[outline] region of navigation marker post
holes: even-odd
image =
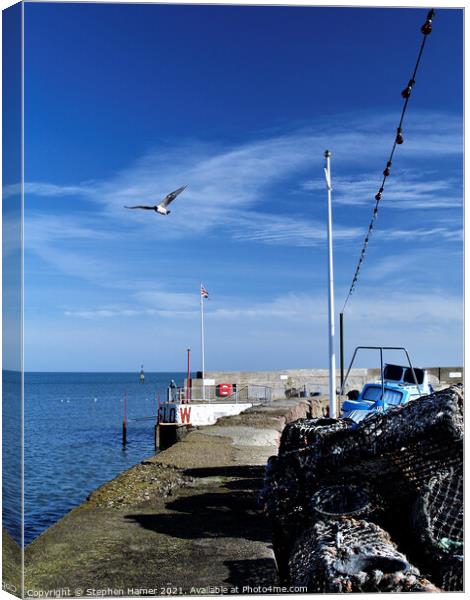
[[[155,452],[159,451],[158,450],[159,445],[160,441],[160,429],[161,411],[160,392],[157,392],[157,411],[155,427],[154,432],[154,444]]]
[[[333,266],[332,229],[332,209],[331,192],[332,190],[331,181],[330,160],[332,153],[328,150],[324,151],[325,163],[324,171],[328,198],[327,206],[328,218],[327,230],[328,252],[328,306],[329,328],[329,416],[336,419],[336,369],[334,339],[335,332],[334,329],[334,289]]]
[[[123,412],[122,433],[122,444],[123,448],[126,446],[127,442],[127,403],[128,395],[127,390],[126,390],[123,401]]]

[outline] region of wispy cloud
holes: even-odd
[[[67,310],[63,313],[69,317],[76,317],[84,319],[95,319],[99,320],[101,319],[129,317],[133,317],[145,314],[151,314],[144,311],[139,311],[132,309],[106,308],[102,308],[86,310]]]
[[[25,221],[25,243],[32,248],[36,248],[39,244],[59,240],[94,240],[113,239],[114,236],[112,232],[99,226],[99,220],[91,216],[85,216],[70,215],[65,218],[57,214],[52,215],[48,214],[35,214],[28,215]]]
[[[25,195],[31,195],[43,197],[58,197],[82,195],[88,195],[93,196],[96,191],[96,188],[92,181],[85,184],[73,185],[60,185],[52,183],[40,182],[25,182],[23,191]],[[3,191],[3,197],[8,198],[16,195],[21,194],[21,184],[19,183],[4,186]]]
[[[370,288],[362,294],[361,302],[354,306],[349,310],[352,320],[364,322],[372,322],[386,318],[398,324],[413,322],[417,325],[426,321],[430,321],[440,318],[444,320],[459,321],[463,320],[463,306],[462,299],[457,295],[453,295],[441,290],[427,290],[425,304],[422,295],[419,291],[413,291],[405,296],[388,288],[386,293],[376,288]],[[238,307],[234,301],[231,307],[216,310],[211,314],[211,318],[228,319],[244,317],[249,319],[254,318],[271,318],[312,322],[325,322],[327,312],[326,295],[310,294],[301,294],[292,292],[276,298],[269,302],[254,303],[250,306]]]
[[[433,173],[409,171],[388,180],[382,201],[392,208],[402,210],[419,209],[454,208],[463,206],[463,194],[460,181],[456,178],[438,179],[432,177]],[[347,177],[337,176],[334,181],[334,193],[335,203],[346,205],[365,205],[373,203],[375,194],[380,186],[382,180],[380,171],[374,175],[369,173],[364,175]],[[309,180],[303,183],[303,189],[314,191],[323,189],[322,181],[314,180]]]
[[[463,301],[460,295],[449,293],[445,290],[428,289],[424,290],[410,291],[405,295],[397,291],[389,290],[385,293],[376,294],[371,289],[371,298],[366,298],[367,290],[363,290],[361,294],[361,301],[356,303],[352,302],[348,308],[349,317],[357,322],[370,323],[388,321],[398,325],[411,323],[417,331],[424,329],[429,324],[434,323],[445,327],[445,322],[463,322]]]
[[[324,235],[321,224],[292,209],[292,196],[307,172],[318,171],[318,177],[305,183],[302,190],[323,192],[324,186],[321,169],[323,152],[326,147],[334,148],[335,172],[335,202],[347,205],[370,203],[378,183],[375,175],[349,177],[336,175],[339,170],[350,170],[365,162],[378,161],[378,156],[386,154],[390,139],[386,132],[394,120],[393,116],[366,115],[362,118],[349,116],[345,126],[327,126],[320,122],[305,128],[240,144],[229,148],[189,141],[173,145],[169,144],[149,153],[107,181],[62,186],[52,183],[33,182],[26,184],[26,194],[55,197],[81,195],[96,202],[100,209],[115,226],[139,228],[139,235],[169,239],[200,235],[224,227],[235,240],[251,240],[269,244],[310,245]],[[445,120],[436,118],[434,114],[415,114],[403,150],[411,163],[418,159],[457,155],[462,152],[460,119],[447,115]],[[427,182],[425,173],[404,179],[395,177],[387,192],[387,201],[396,209],[461,207],[461,196],[456,190],[456,181],[436,178]],[[146,215],[124,211],[123,205],[133,202],[155,203],[172,189],[187,182],[190,186],[177,201],[178,205],[164,225]],[[337,232],[339,239],[355,239],[356,229],[346,228]],[[436,124],[431,136],[428,125],[430,119]],[[345,116],[338,116],[333,122],[345,123]],[[281,211],[279,218],[272,210]]]
[[[233,239],[241,241],[262,242],[268,244],[281,244],[304,247],[315,246],[326,241],[326,229],[324,223],[292,216],[288,217],[254,213],[247,216],[239,216],[234,220],[235,228],[232,234]],[[344,226],[337,224],[335,228],[335,241],[347,241],[359,238],[364,233],[361,228]]]
[[[426,299],[424,303],[422,289],[411,290],[405,295],[395,290],[395,286],[386,285],[380,288],[368,286],[361,294],[361,301],[357,303],[352,302],[348,310],[351,319],[357,322],[369,322],[380,321],[386,318],[397,324],[406,324],[413,323],[418,327],[434,320],[447,321],[461,321],[463,317],[463,304],[461,296],[439,289],[426,289]],[[252,302],[238,298],[225,297],[221,308],[220,303],[206,306],[207,317],[210,321],[265,319],[311,323],[325,322],[327,311],[325,294],[288,292],[269,300]],[[170,318],[190,317],[192,319],[197,318],[198,311],[196,294],[191,295],[152,291],[136,293],[136,304],[132,309],[128,306],[105,306],[83,309],[66,309],[65,316],[92,319],[151,316]],[[403,267],[406,261],[402,263],[397,262],[398,268]],[[386,265],[382,265],[382,272],[387,270]]]
[[[68,212],[48,214],[34,210],[34,202],[28,205],[26,224],[26,248],[63,275],[75,277],[103,288],[124,290],[122,305],[101,304],[97,306],[66,306],[67,319],[103,320],[134,319],[152,317],[170,320],[197,318],[197,298],[186,293],[169,292],[168,288],[179,289],[182,283],[168,280],[174,269],[174,257],[165,252],[165,244],[171,250],[173,240],[191,241],[210,236],[222,236],[235,242],[305,248],[324,245],[326,233],[324,219],[315,209],[317,198],[324,199],[324,182],[321,175],[323,150],[326,146],[335,147],[334,200],[346,208],[366,205],[377,185],[375,173],[352,177],[336,174],[362,168],[366,159],[384,149],[384,137],[380,132],[388,118],[363,126],[357,121],[347,128],[329,128],[305,129],[236,145],[229,148],[190,141],[151,152],[109,180],[64,186],[44,183],[26,185],[26,194],[55,198],[59,207],[62,199]],[[391,242],[430,247],[439,242],[462,241],[462,226],[456,211],[446,210],[444,220],[442,208],[461,207],[458,176],[444,178],[430,168],[424,173],[411,166],[401,174],[394,174],[383,201],[397,209],[427,207],[426,216],[392,225],[384,218],[373,234],[378,246]],[[240,299],[226,298],[223,305],[208,306],[214,320],[277,319],[299,323],[326,318],[322,308],[323,297],[304,297],[286,290],[286,294],[269,301],[241,305]],[[404,261],[392,256],[388,264],[366,261],[361,284],[385,280],[387,272],[399,282],[417,276],[428,259],[414,247],[407,252]],[[424,147],[407,149],[411,160],[422,158],[422,151],[435,158],[439,153],[458,154],[461,150],[457,133],[461,121],[449,119],[450,126],[440,131],[439,143],[427,140],[425,127],[417,127],[414,134]],[[123,205],[133,201],[153,203],[179,184],[191,184],[177,200],[170,218],[124,210]],[[357,224],[348,216],[335,220],[334,234],[335,248],[348,251],[348,244],[358,256],[367,222]],[[150,250],[148,259],[157,269],[137,268],[124,249],[138,247]],[[75,211],[70,199],[80,195],[95,204],[96,209]],[[315,169],[320,173],[314,181],[305,177]],[[408,310],[395,298],[400,315]],[[360,302],[375,311],[376,302]],[[395,310],[387,304],[382,310]]]
[[[179,311],[198,309],[199,301],[199,296],[195,293],[195,294],[171,292],[160,290],[143,290],[135,294],[136,301],[147,306],[148,307],[153,310],[162,311],[166,310]]]
[[[439,238],[449,241],[461,242],[463,239],[463,231],[461,228],[431,227],[432,228],[398,229],[391,229],[384,231],[378,231],[376,235],[381,239],[396,240],[409,240],[418,241],[423,238],[429,238],[435,241]]]

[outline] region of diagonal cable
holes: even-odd
[[[428,13],[425,23],[421,26],[421,32],[423,36],[417,58],[412,75],[405,89],[401,92],[404,102],[399,121],[396,135],[387,163],[386,167],[383,172],[383,177],[381,185],[375,197],[375,204],[369,225],[349,291],[345,300],[342,311],[343,312],[356,286],[361,268],[378,213],[380,203],[385,187],[386,180],[390,175],[393,157],[397,146],[402,144],[404,140],[402,130],[402,128],[412,89],[415,86],[416,76],[428,35],[432,32],[432,24],[435,12],[432,8]]]

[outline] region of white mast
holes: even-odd
[[[201,324],[201,350],[202,372],[202,381],[203,401],[205,401],[205,359],[204,336],[204,303],[203,286],[201,281],[200,290],[200,302]]]
[[[336,418],[336,367],[335,360],[334,331],[334,288],[333,265],[332,228],[332,206],[331,193],[332,189],[331,182],[330,159],[332,153],[328,150],[324,151],[325,165],[324,169],[328,198],[328,223],[327,230],[328,252],[328,305],[329,327],[329,414],[331,418]]]

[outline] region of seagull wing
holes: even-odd
[[[125,208],[130,209],[137,209],[154,210],[155,208],[155,206],[148,206],[142,205],[139,205],[135,206],[124,206]]]
[[[187,186],[183,186],[172,192],[167,195],[162,201],[159,205],[160,206],[166,208],[179,194],[185,190]]]

